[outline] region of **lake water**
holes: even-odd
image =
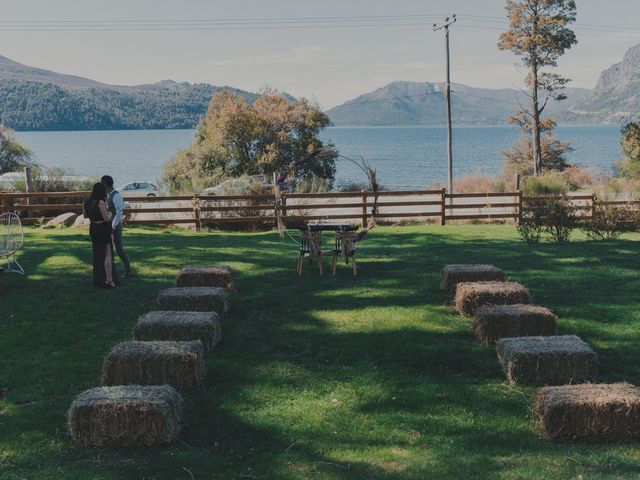
[[[16,132],[17,139],[32,150],[41,164],[50,167],[62,167],[80,175],[112,174],[118,184],[134,180],[155,181],[161,177],[163,164],[171,158],[178,149],[188,146],[193,136],[193,130],[140,130],[134,131],[46,132]],[[425,188],[437,183],[446,183],[447,172],[446,147],[446,129],[442,127],[332,127],[323,132],[322,137],[333,142],[343,156],[357,159],[364,154],[372,166],[377,168],[379,181],[390,188]],[[514,143],[520,134],[517,129],[509,127],[454,127],[454,175],[458,177],[476,172],[497,177],[502,165],[501,152]],[[613,162],[620,158],[619,147],[620,128],[616,126],[559,126],[556,132],[559,139],[571,141],[574,151],[569,156],[572,162],[585,167],[594,167],[606,173],[612,173]],[[337,180],[365,182],[364,174],[350,162],[340,158],[337,164]]]

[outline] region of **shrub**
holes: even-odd
[[[613,178],[609,180],[606,186],[608,192],[616,194],[620,194],[629,193],[635,192],[640,193],[640,180],[636,179],[622,178]]]
[[[533,146],[532,139],[528,133],[509,149],[503,151],[503,159],[502,178],[509,183],[517,174],[524,176],[529,176],[534,174]],[[571,166],[565,155],[573,150],[569,142],[564,142],[556,139],[552,131],[545,131],[541,136],[542,172],[562,171]]]
[[[563,176],[557,173],[551,173],[537,177],[526,177],[522,183],[522,189],[523,195],[528,196],[555,195],[563,195],[570,191],[576,190],[563,177]]]
[[[538,244],[540,240],[542,233],[544,229],[544,226],[535,222],[530,219],[523,218],[521,222],[517,227],[518,232],[529,245]]]
[[[479,173],[475,173],[475,174],[462,177],[461,179],[454,182],[454,189],[455,193],[493,193],[497,191],[495,179]]]
[[[573,206],[570,200],[567,196],[547,196],[549,197],[532,199],[523,201],[523,213],[521,222],[518,227],[518,231],[528,244],[538,244],[543,233],[547,234],[551,241],[558,243],[563,243],[569,240],[571,233],[578,225]]]
[[[291,181],[291,192],[296,193],[322,193],[330,191],[332,186],[331,182],[325,179],[318,177],[311,177],[304,179],[295,179]]]
[[[574,209],[568,197],[564,196],[560,198],[550,198],[546,200],[545,211],[545,227],[544,231],[548,234],[552,241],[559,243],[563,243],[569,241],[571,232],[579,225],[574,213]]]
[[[637,230],[640,225],[640,215],[635,207],[629,203],[618,205],[596,204],[594,208],[593,217],[582,226],[588,238],[593,239],[597,239],[610,240],[619,238],[623,233]]]

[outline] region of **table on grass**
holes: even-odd
[[[301,273],[303,256],[307,256],[312,260],[316,255],[314,252],[322,253],[322,248],[321,241],[323,232],[348,233],[352,233],[357,231],[358,227],[352,224],[340,223],[309,223],[298,228],[301,234],[301,238],[297,270],[299,274]],[[342,251],[341,236],[336,234],[334,249],[331,253]],[[317,233],[317,245],[311,245],[309,234],[314,234]],[[319,262],[320,273],[322,274],[322,269],[321,262]]]

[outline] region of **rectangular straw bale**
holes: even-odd
[[[224,314],[229,310],[229,294],[224,288],[216,287],[175,287],[162,290],[158,296],[157,303],[159,310],[172,311],[213,311],[217,313],[219,318],[223,320]]]
[[[515,385],[528,386],[534,386],[572,384],[595,381],[598,368],[598,355],[576,335],[563,336],[529,337],[506,338],[498,340],[496,346],[498,358],[510,382]]]
[[[501,338],[533,336],[548,336],[556,334],[557,324],[557,316],[546,307],[519,304],[513,305],[484,306],[477,309],[474,322],[474,332],[478,340],[486,344],[492,343]]]
[[[183,402],[178,392],[172,387],[166,385],[160,386],[148,386],[130,385],[93,388],[84,392],[75,398],[68,412],[68,427],[75,444],[82,446],[149,446],[170,443],[176,438],[183,424]]]
[[[483,306],[490,305],[504,305],[531,304],[531,299],[528,289],[519,283],[511,282],[464,282],[457,285],[454,303],[457,310],[461,315],[467,316],[474,315],[477,309]]]
[[[441,281],[440,288],[450,293],[455,293],[457,284],[464,282],[495,281],[506,281],[505,273],[500,269],[492,265],[484,264],[455,264],[444,266],[441,271]]]
[[[538,390],[533,399],[533,410],[547,437],[552,440],[562,442],[601,443],[640,442],[640,388],[627,383],[615,384],[587,384],[545,387]]]
[[[102,384],[107,386],[118,385],[157,385],[168,384],[179,389],[190,388],[201,384],[204,374],[203,349],[202,342],[198,340],[189,342],[179,342],[157,341],[153,342],[129,341],[117,344],[104,359],[102,375]]]
[[[170,311],[153,311],[145,314],[138,319],[134,332],[135,339],[141,341],[188,341],[201,340],[205,352],[211,352],[221,337],[221,323],[216,312],[192,312]]]
[[[217,287],[224,288],[230,292],[236,291],[234,280],[234,272],[232,268],[228,266],[211,266],[189,265],[182,268],[177,277],[176,282],[176,287]]]

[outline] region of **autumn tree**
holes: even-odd
[[[508,30],[500,35],[498,46],[501,50],[510,50],[520,58],[529,71],[524,82],[529,89],[530,107],[523,107],[515,116],[527,119],[524,124],[529,124],[531,129],[533,168],[534,175],[540,175],[543,169],[542,162],[542,115],[549,101],[565,99],[564,88],[570,80],[548,70],[557,66],[558,59],[577,42],[575,34],[568,26],[576,20],[576,4],[574,0],[507,0],[505,9],[510,22]]]
[[[30,161],[31,155],[30,151],[16,141],[13,135],[13,131],[0,124],[0,174],[17,171],[23,166]]]
[[[537,175],[534,169],[536,163],[534,157],[534,148],[532,135],[533,131],[533,123],[530,116],[521,110],[509,119],[510,123],[518,126],[525,135],[514,145],[503,152],[504,159],[502,173],[502,179],[506,184],[518,174],[522,177]],[[554,136],[555,122],[549,118],[541,119],[539,126],[540,142],[540,169],[538,174],[543,174],[551,172],[561,172],[572,166],[566,155],[574,150],[569,142],[559,140]]]
[[[636,179],[640,179],[640,124],[632,122],[623,127],[620,140],[621,150],[625,158],[622,162],[617,163],[617,170],[622,176]]]
[[[216,184],[225,179],[251,175],[271,175],[276,173],[300,180],[306,180],[319,177],[331,182],[335,175],[335,161],[337,154],[332,144],[324,142],[319,138],[320,131],[331,123],[328,116],[306,99],[291,101],[272,91],[264,91],[252,105],[244,98],[229,92],[218,93],[213,96],[206,114],[198,125],[193,143],[166,165],[163,179],[171,191],[197,191]]]

